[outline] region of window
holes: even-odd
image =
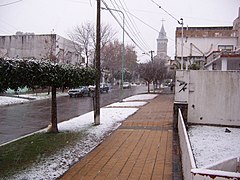
[[[220,51],[224,51],[228,52],[233,51],[233,45],[218,45],[218,50]]]

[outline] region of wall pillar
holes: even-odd
[[[174,102],[173,113],[173,126],[174,130],[177,130],[178,126],[177,124],[178,120],[178,111],[179,107],[182,113],[186,128],[187,126],[186,127],[187,123],[187,119],[188,109],[188,104],[184,102]]]
[[[221,70],[223,71],[227,71],[227,60],[228,59],[224,58],[222,60],[222,65]]]

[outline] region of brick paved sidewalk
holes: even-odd
[[[177,159],[173,157],[173,122],[172,124],[173,116],[173,95],[160,95],[151,101],[146,105],[140,108],[138,112],[127,119],[119,128],[94,150],[83,158],[81,161],[76,164],[67,172],[64,175],[61,179],[65,180],[70,179],[117,179],[121,180],[130,179],[161,179],[165,180],[176,179],[181,179],[180,172],[174,173],[175,170],[180,171],[180,168],[173,168],[175,163],[173,160]]]

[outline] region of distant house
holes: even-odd
[[[231,53],[240,49],[240,7],[239,10],[239,15],[234,21],[232,26],[207,27],[183,27],[183,54],[182,51],[182,28],[178,26],[176,30],[175,59],[180,61],[182,56],[184,60],[184,64],[194,63],[198,63],[202,68],[205,64],[210,62],[209,59],[207,63],[207,58],[214,52],[224,52],[224,55],[220,56],[222,57],[226,57],[226,53]],[[232,55],[227,56],[232,60],[237,60],[237,56],[231,59]],[[238,69],[240,64],[236,63],[237,67],[230,68],[232,69]],[[213,63],[219,64],[216,60]],[[222,65],[225,66],[224,63],[223,61]],[[210,64],[208,64],[207,69]],[[225,62],[226,58],[224,58]]]
[[[204,66],[205,69],[210,70],[220,70],[224,71],[231,70],[240,70],[240,51],[233,51],[229,52],[225,51],[214,51],[207,57],[206,61],[206,63]]]
[[[5,36],[0,36],[0,57],[19,58],[24,58],[45,59],[49,59],[55,62],[62,63],[81,64],[83,60],[80,53],[82,53],[76,48],[76,44],[73,42],[56,34],[46,34],[36,35],[33,33],[23,33],[19,32],[15,35]]]

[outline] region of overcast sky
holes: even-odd
[[[150,50],[154,50],[156,55],[156,40],[163,22],[168,38],[168,55],[173,58],[175,53],[175,29],[179,25],[175,19],[184,18],[184,25],[193,26],[232,26],[232,22],[238,15],[240,4],[240,0],[154,0],[154,4],[152,0],[103,0],[110,8],[119,9],[125,14],[125,27],[131,37],[137,44],[136,50],[138,53],[138,58],[142,61],[147,60],[151,57],[141,54],[144,52],[149,52]],[[33,32],[36,34],[46,34],[51,33],[54,29],[54,33],[58,34],[64,37],[68,37],[67,34],[72,31],[74,27],[85,22],[91,22],[95,23],[96,15],[96,0],[0,0],[0,35],[9,35],[14,34],[18,31],[27,32]],[[117,37],[122,42],[122,31],[120,27],[108,11],[102,10],[102,22],[109,24],[118,32]],[[125,44],[135,44],[128,38],[125,34]],[[113,12],[119,20],[122,23],[121,15],[116,12]],[[159,8],[155,3],[156,3],[163,8]],[[103,2],[101,7],[104,7]]]

